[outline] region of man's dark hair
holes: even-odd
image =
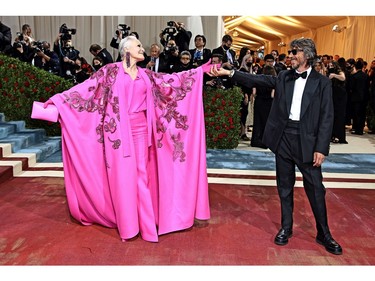
[[[102,47],[100,45],[96,44],[92,44],[89,49],[89,52],[93,52],[92,51],[96,52],[102,50]]]
[[[283,61],[286,57],[286,55],[287,54],[283,53],[279,55],[279,61]]]
[[[355,64],[355,62],[354,58],[349,58],[347,61],[348,64],[353,65]]]
[[[293,40],[290,44],[290,47],[293,48],[297,48],[303,50],[305,56],[307,60],[307,64],[310,66],[312,66],[317,56],[317,54],[315,44],[313,40],[308,38],[301,38]]]
[[[204,35],[196,35],[194,39],[195,42],[197,38],[202,38],[202,39],[205,47],[206,43],[206,39]]]
[[[341,57],[338,59],[338,63],[341,65],[346,63],[345,58]]]
[[[270,60],[274,61],[275,60],[274,56],[271,55],[273,54],[266,54],[264,57],[264,61]]]
[[[211,58],[215,57],[219,58],[219,61],[222,61],[223,59],[223,55],[217,53],[213,53],[215,54],[212,54]]]
[[[364,64],[362,60],[357,60],[354,65],[357,70],[361,70],[363,68]]]
[[[229,41],[233,42],[233,40],[231,36],[227,34],[222,37],[222,42],[228,42]]]

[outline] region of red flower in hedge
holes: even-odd
[[[25,81],[24,84],[25,87],[29,87],[30,86],[30,82],[29,81]]]

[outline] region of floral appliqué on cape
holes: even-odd
[[[106,76],[103,69],[101,69],[92,75],[89,79],[97,79],[96,87],[91,85],[87,90],[93,94],[88,99],[84,99],[78,91],[75,91],[65,94],[65,103],[69,104],[71,108],[75,109],[79,112],[85,111],[91,113],[98,112],[98,114],[102,115],[100,122],[96,128],[96,132],[99,137],[98,140],[99,143],[104,143],[104,132],[112,134],[116,132],[117,124],[120,120],[119,109],[119,102],[118,97],[113,95],[112,88],[113,84],[115,83],[119,68],[115,66],[108,66]],[[121,139],[116,139],[112,140],[109,136],[108,139],[112,144],[113,149],[118,149],[121,144]],[[114,116],[110,116],[107,108],[110,104],[112,108],[112,112]],[[107,115],[108,121],[104,120]]]
[[[146,71],[153,85],[152,91],[154,99],[154,104],[157,111],[156,127],[157,141],[157,147],[162,149],[162,141],[167,130],[168,124],[174,123],[175,128],[181,130],[188,130],[189,127],[188,122],[188,116],[181,114],[178,110],[178,102],[184,99],[188,93],[192,91],[192,87],[195,82],[194,75],[196,74],[194,70],[179,73],[179,75],[168,75]],[[186,154],[184,151],[184,143],[182,142],[180,133],[174,134],[170,132],[170,137],[174,144],[173,160],[179,159],[181,162],[185,161]]]

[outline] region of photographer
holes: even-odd
[[[50,50],[50,45],[51,44],[46,41],[34,41],[35,43],[33,44],[34,48],[33,47],[35,55],[33,61],[33,65],[39,68],[43,69],[48,72],[58,75],[60,74],[60,64],[58,55],[53,51]]]
[[[189,31],[185,30],[185,25],[181,22],[169,21],[167,24],[167,28],[166,28],[159,34],[160,38],[160,42],[164,47],[170,39],[174,39],[177,45],[180,52],[187,50],[188,51],[189,50],[189,46],[192,35],[193,34]]]
[[[22,27],[22,34],[24,39],[23,40],[29,44],[30,44],[34,41],[36,40],[33,37],[31,28],[29,24],[24,24]]]
[[[176,44],[175,40],[171,39],[170,39],[165,46],[163,51],[160,55],[161,60],[165,62],[161,67],[159,64],[159,72],[172,73],[172,70],[173,66],[178,64],[179,62],[179,49],[177,45]]]
[[[22,32],[18,32],[17,31],[15,40],[12,46],[10,51],[10,55],[15,58],[17,58],[21,61],[26,62],[31,64],[35,54],[31,47],[30,40],[27,36],[24,36]]]
[[[11,33],[11,29],[0,21],[0,53],[9,54],[11,50],[12,46],[11,45],[12,38]]]
[[[96,44],[92,44],[89,49],[89,51],[94,57],[98,57],[102,59],[102,65],[105,65],[109,63],[113,63],[113,59],[111,55],[106,49],[107,48],[102,48],[100,45]]]
[[[59,34],[54,43],[53,51],[58,54],[60,62],[60,76],[67,79],[74,79],[75,71],[76,70],[75,65],[75,61],[79,56],[80,52],[74,48],[72,41],[72,35],[76,34],[76,29],[68,29],[65,23],[60,27]]]

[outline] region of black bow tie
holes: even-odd
[[[303,77],[301,78],[306,79],[307,75],[307,71],[303,71],[305,72],[299,73],[295,72],[294,75],[294,79],[298,79],[299,77]]]

